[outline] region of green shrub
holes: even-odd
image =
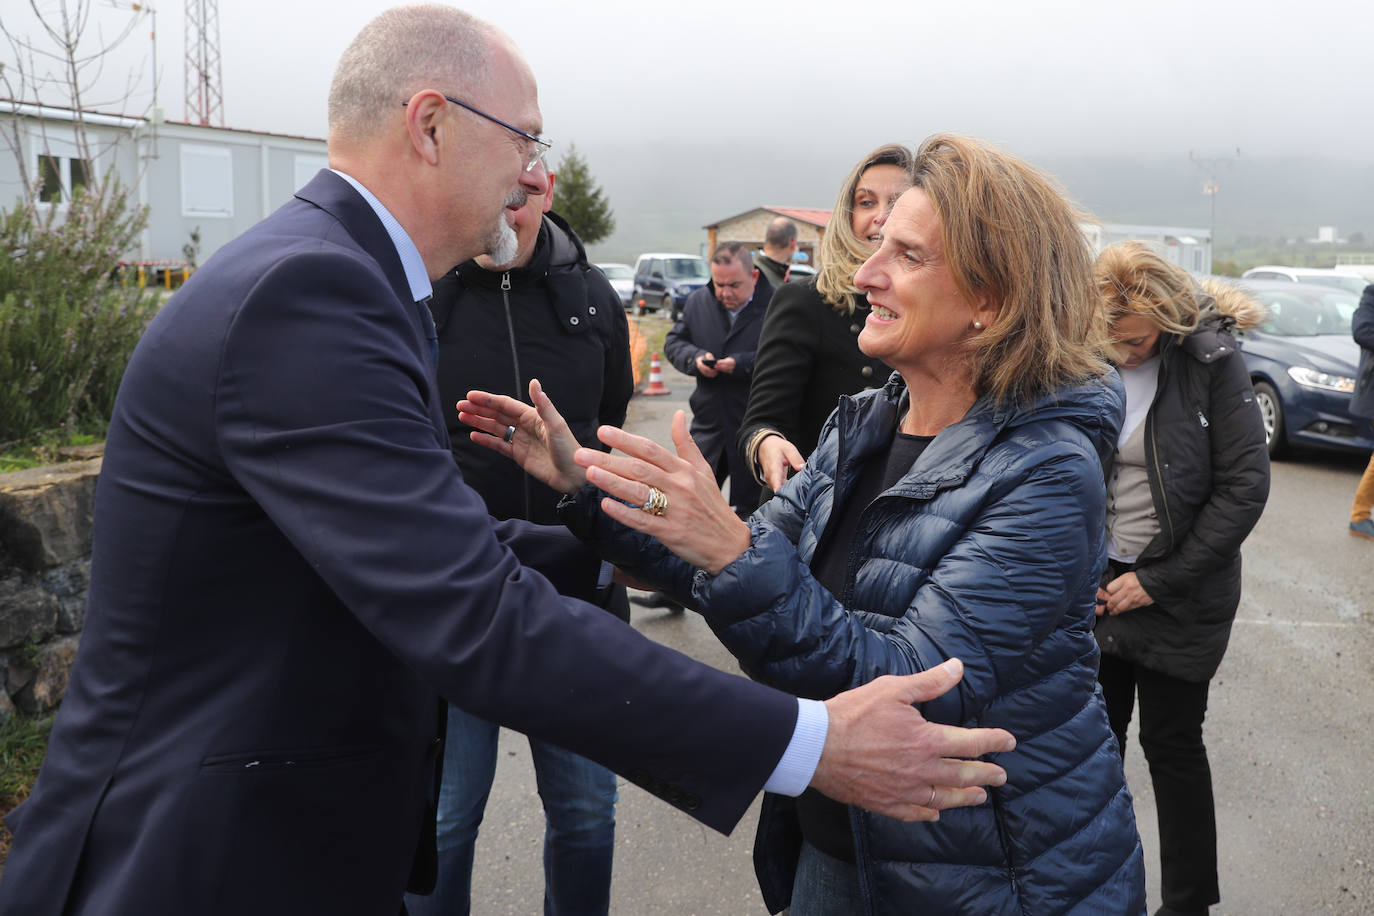
[[[6,719],[0,719],[0,817],[4,816],[28,797],[46,752],[48,735],[53,722],[53,717],[32,718],[16,712]],[[5,861],[9,847],[9,834],[0,828],[0,865]]]
[[[146,222],[146,211],[132,203],[129,191],[110,181],[103,196],[78,191],[64,208],[40,208],[20,203],[9,211],[0,211],[0,448],[51,431],[107,419],[129,355],[158,307],[156,289],[141,290],[118,275],[117,266],[125,253],[131,251]]]

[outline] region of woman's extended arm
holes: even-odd
[[[745,555],[713,578],[698,576],[694,596],[715,632],[753,678],[805,696],[825,697],[882,675],[923,671],[952,656],[964,659],[967,674],[958,691],[927,705],[926,717],[949,724],[971,720],[1029,664],[1047,636],[1074,614],[1088,619],[1096,582],[1093,574],[1101,545],[1101,471],[1094,454],[1061,449],[1008,479],[998,481],[981,511],[965,530],[949,533],[950,544],[936,548],[938,558],[897,617],[890,608],[845,608],[813,578],[792,547],[771,525],[753,525],[754,540]],[[894,561],[880,560],[859,575],[873,577],[864,594],[888,593]],[[947,526],[934,510],[929,527],[911,529],[911,540],[940,541]]]

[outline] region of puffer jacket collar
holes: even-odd
[[[1078,427],[1088,436],[1104,465],[1110,460],[1121,421],[1123,399],[1119,377],[1113,370],[1108,375],[1037,395],[1025,403],[998,405],[989,395],[980,396],[963,418],[940,432],[908,473],[886,492],[891,495],[927,500],[942,490],[962,486],[995,442],[1006,431],[1029,422],[1059,419]],[[890,432],[907,410],[910,395],[903,377],[895,371],[881,390],[842,398],[838,407],[837,482],[851,480],[865,459],[891,442]]]

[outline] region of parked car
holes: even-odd
[[[1249,269],[1242,274],[1242,280],[1270,280],[1314,284],[1339,288],[1352,292],[1359,297],[1368,282],[1362,277],[1349,272],[1322,268],[1306,268],[1266,265]]]
[[[694,255],[675,253],[647,253],[639,256],[635,265],[632,301],[636,314],[643,315],[649,310],[660,309],[677,319],[689,294],[705,285],[711,280],[707,260]]]
[[[628,309],[633,299],[634,291],[634,269],[629,265],[621,263],[601,263],[594,265],[602,271],[619,296],[624,306]]]
[[[790,266],[787,278],[787,283],[803,283],[809,280],[815,276],[817,272],[815,268],[809,265],[794,262]]]
[[[1255,397],[1263,419],[1270,455],[1280,456],[1291,446],[1302,445],[1364,452],[1374,451],[1374,429],[1368,420],[1351,416],[1349,409],[1359,358],[1359,348],[1351,336],[1351,320],[1359,300],[1359,294],[1330,286],[1269,280],[1244,280],[1240,283],[1253,292],[1269,313],[1259,326],[1235,334],[1254,385]]]

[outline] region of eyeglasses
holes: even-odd
[[[532,144],[526,155],[524,171],[529,173],[541,161],[551,148],[553,141],[536,136],[489,114],[464,101],[445,95],[445,99],[522,137]],[[406,107],[409,101],[403,101],[401,106]]]

